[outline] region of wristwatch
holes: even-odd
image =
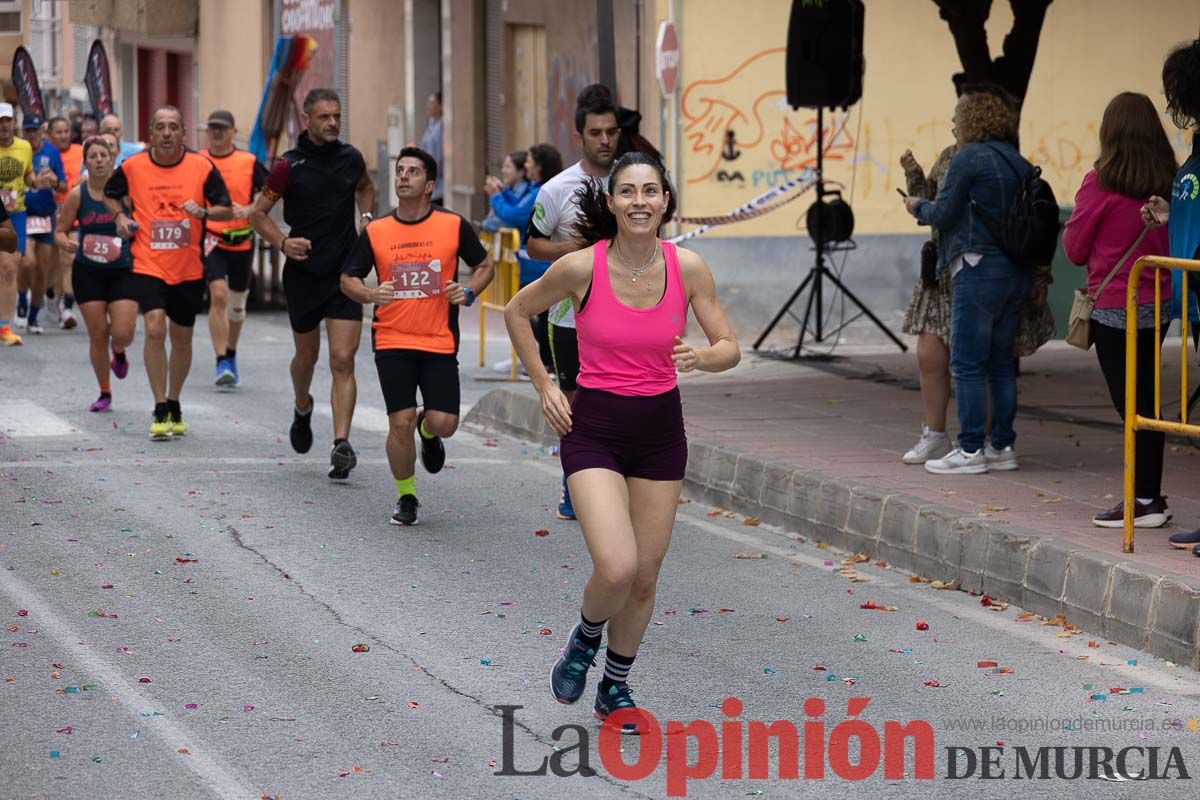
[[[469,287],[464,287],[464,290],[466,298],[463,304],[464,305],[469,307],[473,304],[476,298],[475,292]]]
[[[198,210],[197,215],[201,220],[206,220],[209,215],[209,210],[205,207],[203,207]]]
[[[360,219],[364,224],[368,223],[374,219],[372,212],[367,211],[360,213]]]

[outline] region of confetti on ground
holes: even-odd
[[[865,610],[875,610],[889,612],[893,612],[898,610],[898,607],[894,606],[881,606],[876,604],[874,600],[868,599],[866,603],[860,605],[859,608]]]
[[[363,643],[357,643],[351,646],[352,652],[357,653],[364,653],[370,651],[370,645]]]
[[[769,557],[765,552],[738,552],[733,556],[737,559],[756,560],[765,560]]]
[[[853,636],[853,641],[858,642],[864,642],[868,641],[866,634],[858,633]]]
[[[928,631],[930,626],[925,620],[918,620],[916,623],[916,630],[921,631]]]
[[[743,519],[742,524],[746,526],[758,526],[762,523],[758,518],[751,516],[747,516]]]
[[[534,536],[541,537],[546,537],[550,535],[550,531],[546,529],[539,529],[534,532]]]

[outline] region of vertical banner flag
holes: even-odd
[[[14,53],[12,65],[12,80],[18,91],[20,106],[25,116],[35,115],[39,116],[44,120],[46,116],[41,91],[33,61],[28,51],[23,46],[19,46]]]
[[[278,36],[248,149],[265,165],[270,165],[276,154],[278,143],[293,109],[293,93],[309,66],[317,44],[311,36]]]
[[[87,60],[85,74],[85,82],[94,114],[98,117],[114,113],[113,98],[108,59],[103,45],[98,38],[92,44]]]

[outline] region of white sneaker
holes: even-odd
[[[1008,446],[1001,450],[997,450],[988,441],[984,448],[984,456],[989,470],[1008,471],[1017,470],[1019,466],[1017,456],[1012,445]]]
[[[77,324],[76,318],[72,310],[65,307],[61,309],[60,318],[60,328],[67,330],[75,328]]]
[[[13,330],[28,330],[28,321],[27,316],[17,316],[13,323]]]
[[[923,426],[922,435],[918,442],[902,456],[903,464],[915,465],[922,464],[932,459],[941,458],[949,453],[953,446],[949,436],[944,432],[932,432],[927,426]]]
[[[44,330],[40,324],[31,324],[27,326],[27,333],[32,334],[39,335],[44,333]]]
[[[924,466],[928,472],[936,474],[982,474],[988,472],[989,466],[982,448],[974,453],[967,453],[959,447],[955,447],[948,455],[939,459],[926,461]]]

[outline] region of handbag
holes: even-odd
[[[1084,350],[1089,350],[1093,343],[1093,338],[1090,320],[1095,303],[1099,296],[1115,277],[1149,230],[1149,226],[1144,226],[1142,231],[1102,282],[1093,293],[1087,292],[1086,288],[1079,288],[1075,290],[1068,326],[1068,331],[1065,339],[1069,344]]]

